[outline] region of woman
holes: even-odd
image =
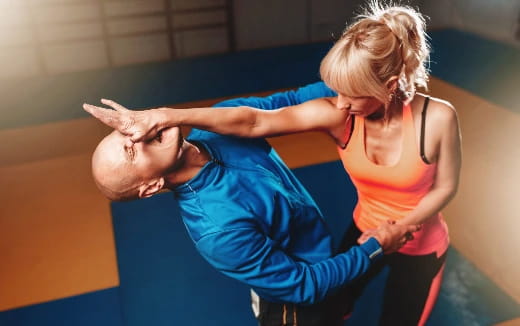
[[[157,110],[157,119],[141,116],[136,112],[120,110],[128,121],[128,132],[134,141],[150,140],[163,128],[179,125],[188,125],[221,133],[247,137],[264,137],[313,130],[325,131],[336,143],[339,155],[358,192],[358,202],[353,214],[354,224],[347,232],[342,247],[345,251],[360,237],[368,236],[378,225],[392,221],[405,224],[422,224],[422,229],[396,253],[385,257],[383,264],[389,266],[390,270],[385,290],[383,310],[380,323],[384,325],[422,325],[427,320],[439,291],[449,239],[446,225],[440,212],[457,192],[461,160],[460,135],[456,112],[449,103],[417,93],[416,86],[426,88],[428,76],[426,66],[429,55],[423,16],[409,7],[382,7],[374,2],[368,12],[348,27],[322,61],[320,71],[322,79],[337,95],[274,110],[260,110],[249,107],[222,109]],[[372,273],[361,279],[352,291],[356,292],[381,269],[382,265],[373,267]],[[286,98],[286,103],[295,104],[297,100]]]

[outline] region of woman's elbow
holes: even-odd
[[[447,186],[443,190],[443,192],[446,199],[445,198],[446,203],[448,203],[452,201],[455,198],[458,191],[458,183]]]

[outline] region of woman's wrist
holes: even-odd
[[[155,110],[152,122],[156,126],[157,130],[161,130],[161,129],[179,126],[181,124],[179,120],[180,112],[182,110],[176,110],[166,107],[162,107]]]

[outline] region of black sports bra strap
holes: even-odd
[[[430,98],[431,97],[427,96],[425,98],[423,109],[421,115],[421,124],[420,145],[420,154],[421,158],[426,164],[430,164],[430,163],[425,155],[424,149],[425,135],[425,124],[427,108]]]
[[[352,136],[355,125],[355,116],[353,115],[351,115],[351,121],[352,119],[351,126],[349,134],[349,138],[346,145],[345,144],[345,148],[346,146],[350,140]]]
[[[341,149],[345,149],[349,143],[352,136],[355,125],[355,116],[353,115],[351,115],[348,123],[350,123],[351,124],[349,134],[349,136],[346,143],[345,142],[344,146],[341,146]]]

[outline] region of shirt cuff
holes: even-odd
[[[377,240],[373,237],[370,237],[366,242],[361,245],[360,246],[360,247],[368,256],[371,261],[375,261],[379,259],[383,256],[383,250],[381,246]]]

